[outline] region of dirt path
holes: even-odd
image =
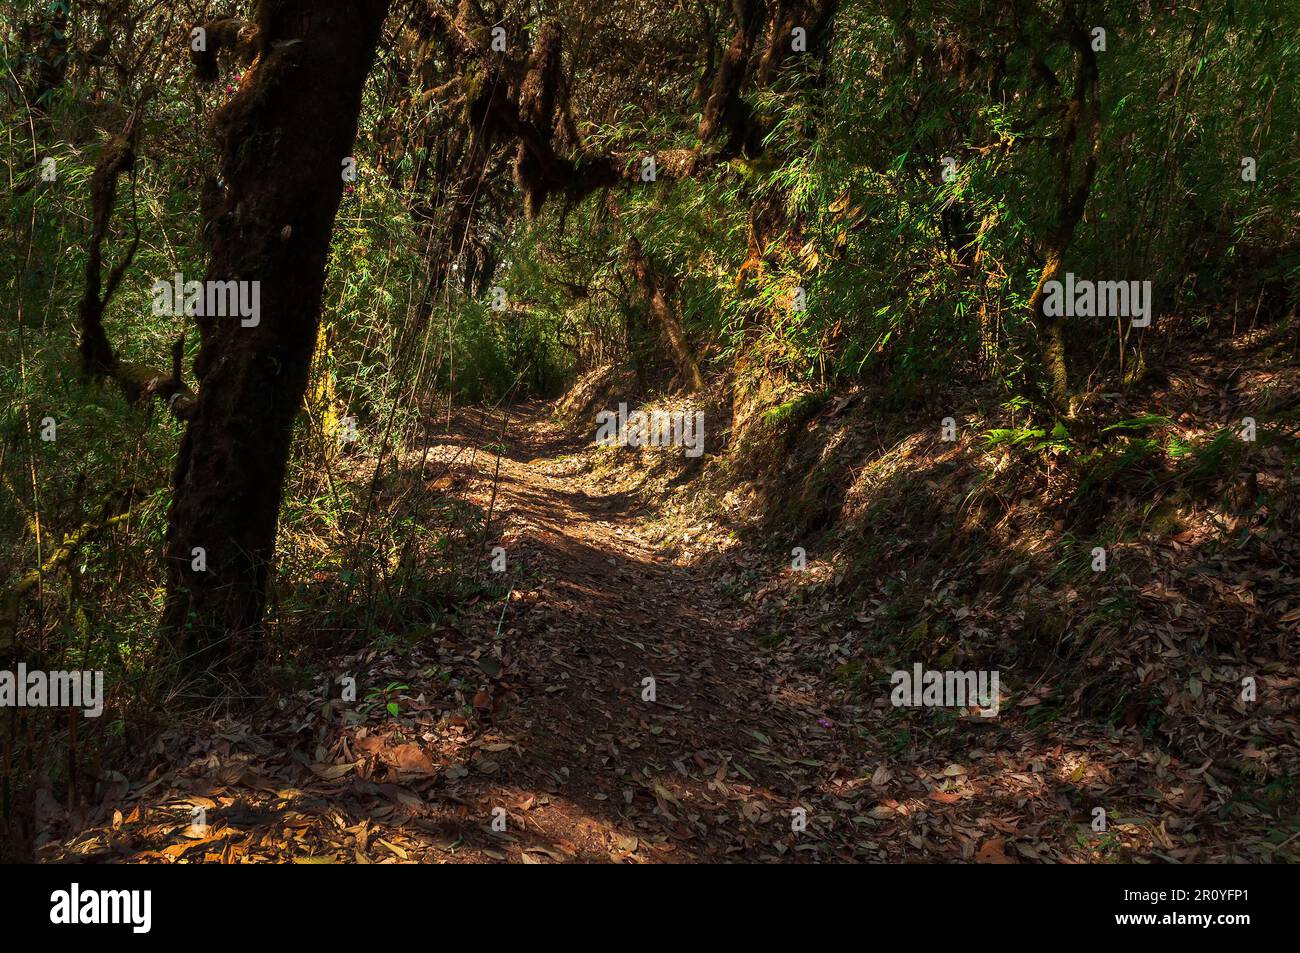
[[[559,433],[536,408],[516,412],[501,462],[494,511],[507,551],[508,575],[519,588],[506,613],[499,648],[508,661],[493,718],[497,730],[516,744],[517,757],[501,759],[501,782],[474,786],[482,803],[513,794],[528,828],[563,845],[562,851],[592,860],[632,853],[639,859],[683,860],[733,856],[755,859],[799,851],[825,856],[834,849],[825,829],[815,832],[815,814],[841,773],[853,776],[816,705],[777,690],[754,651],[754,642],[736,601],[716,591],[710,569],[675,564],[645,538],[644,507],[628,494],[605,491],[588,476],[590,448]],[[480,454],[464,476],[477,481],[470,498],[489,504],[496,460]],[[796,808],[803,808],[809,829],[796,834]],[[490,434],[485,422],[477,437]]]
[[[301,862],[610,861],[634,862],[851,856],[852,827],[824,812],[842,779],[860,778],[863,764],[844,763],[843,746],[810,700],[782,690],[764,671],[734,600],[715,591],[708,571],[675,564],[642,537],[644,512],[629,494],[604,492],[584,475],[590,444],[557,431],[539,407],[515,408],[498,460],[499,415],[459,413],[453,434],[430,448],[427,470],[434,485],[492,514],[488,544],[506,549],[507,571],[494,579],[510,597],[478,601],[459,622],[459,630],[401,649],[375,649],[335,660],[329,686],[303,693],[270,721],[237,719],[163,736],[148,779],[118,777],[97,809],[65,817],[68,833],[41,848],[43,859],[133,862],[292,860]],[[356,677],[358,702],[339,700],[338,675]]]
[[[1137,737],[1105,737],[1077,726],[1033,731],[1009,712],[994,723],[964,718],[906,721],[871,684],[846,685],[831,665],[810,663],[808,645],[834,660],[837,637],[864,620],[846,606],[810,615],[800,650],[775,650],[763,641],[765,618],[728,583],[745,567],[778,582],[789,569],[740,546],[674,559],[658,544],[644,504],[594,473],[591,441],[561,432],[539,407],[516,408],[499,444],[500,415],[466,411],[428,453],[428,490],[456,495],[491,517],[481,559],[488,563],[494,544],[505,549],[506,571],[483,576],[508,597],[481,596],[464,615],[421,638],[336,659],[315,690],[284,699],[275,714],[171,733],[160,741],[148,776],[113,780],[97,809],[65,818],[68,832],[41,849],[45,859],[134,862],[432,862],[939,861],[1098,860],[1120,839],[1087,837],[1091,804],[1101,802],[1153,821],[1132,827],[1126,847],[1174,849],[1152,834],[1164,799],[1183,795],[1172,778],[1151,770],[1159,755]],[[339,676],[356,678],[357,700],[340,699]]]

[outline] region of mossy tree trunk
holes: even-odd
[[[699,366],[690,348],[680,320],[670,304],[635,235],[629,235],[626,246],[626,255],[629,267],[642,290],[651,314],[667,340],[680,376],[685,385],[692,391],[698,391],[704,388],[705,383]]]
[[[753,51],[764,23],[764,3],[760,0],[732,0],[733,11],[736,21],[736,32],[723,55],[713,79],[711,92],[705,104],[697,136],[703,144],[725,133],[724,154],[730,156],[739,154],[746,144],[745,140],[750,130],[750,114],[741,92],[749,73]]]
[[[1078,224],[1082,221],[1091,192],[1101,151],[1101,109],[1098,90],[1099,76],[1097,57],[1091,45],[1087,26],[1078,18],[1074,3],[1067,5],[1066,34],[1075,53],[1076,75],[1073,92],[1065,107],[1064,119],[1054,142],[1059,161],[1057,222],[1046,249],[1045,261],[1029,304],[1029,309],[1038,332],[1048,399],[1057,415],[1071,416],[1069,367],[1063,316],[1047,316],[1045,308],[1049,282],[1058,280]]]
[[[293,426],[302,404],[317,333],[331,233],[343,190],[343,160],[352,153],[365,80],[372,64],[389,0],[261,0],[257,7],[252,62],[233,97],[214,117],[216,143],[221,160],[221,183],[206,213],[205,232],[211,248],[206,280],[260,282],[257,324],[234,317],[198,317],[202,345],[194,367],[199,396],[177,457],[166,545],[167,593],[162,627],[173,645],[194,667],[224,661],[251,644],[261,626],[274,554],[279,509]],[[195,570],[194,550],[203,549],[206,570]]]

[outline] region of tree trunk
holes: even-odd
[[[679,319],[669,304],[649,265],[638,239],[630,234],[625,249],[630,269],[641,286],[652,314],[668,341],[680,374],[689,388],[698,391],[704,387],[704,381],[698,365],[687,343],[684,330]]]
[[[713,80],[712,89],[705,106],[697,134],[702,143],[726,133],[723,149],[725,155],[736,155],[742,152],[749,129],[750,114],[740,94],[748,74],[753,49],[763,25],[764,0],[732,0],[737,26],[736,33],[723,56]]]
[[[1083,217],[1093,184],[1100,153],[1100,106],[1097,89],[1099,77],[1097,60],[1084,25],[1072,19],[1068,33],[1076,54],[1077,71],[1073,94],[1066,106],[1065,118],[1055,143],[1060,162],[1057,224],[1048,246],[1044,265],[1029,303],[1029,310],[1038,331],[1049,400],[1056,413],[1071,416],[1069,375],[1063,316],[1047,316],[1044,308],[1048,283],[1058,279],[1077,226]],[[1076,171],[1076,152],[1082,133],[1085,137],[1081,150],[1083,159],[1081,171]]]
[[[256,13],[255,59],[233,99],[216,114],[214,124],[223,182],[204,227],[211,247],[207,281],[260,282],[256,320],[205,315],[197,318],[202,342],[195,366],[199,397],[177,457],[166,544],[167,594],[162,626],[173,646],[195,667],[230,659],[260,627],[274,554],[278,515],[294,420],[302,404],[317,332],[331,232],[343,189],[342,168],[355,140],[364,83],[373,61],[389,0],[260,0]],[[204,550],[205,571],[195,569],[195,549]]]
[[[104,311],[134,258],[140,235],[137,221],[133,240],[126,255],[118,267],[111,272],[108,291],[103,291],[102,270],[103,248],[113,214],[119,176],[134,168],[136,128],[133,117],[128,123],[126,131],[107,146],[98,161],[91,178],[92,227],[84,273],[85,288],[78,306],[78,321],[83,374],[87,376],[112,376],[118,368],[118,361],[103,326]]]

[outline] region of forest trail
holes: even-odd
[[[860,837],[841,797],[873,774],[861,740],[820,717],[816,699],[766,672],[739,602],[716,591],[709,568],[675,564],[644,538],[646,512],[630,494],[604,491],[585,476],[591,439],[563,434],[538,405],[511,408],[503,443],[498,443],[501,412],[457,410],[449,435],[434,440],[423,463],[429,492],[456,495],[492,518],[483,560],[498,543],[506,550],[505,599],[477,599],[454,631],[399,650],[373,649],[334,661],[334,674],[356,674],[358,703],[340,702],[338,686],[301,694],[269,723],[243,715],[203,729],[169,733],[155,746],[156,765],[146,780],[121,778],[102,805],[68,815],[69,836],[46,843],[41,858],[98,862],[395,861],[449,862],[666,861],[781,858],[850,859],[878,846]]]
[[[0,860],[98,863],[1115,863],[1300,862],[1300,106],[1294,3],[839,3],[829,0],[537,4],[312,0],[26,3],[3,19],[6,195],[0,361]],[[597,446],[598,420],[612,407],[693,416],[669,438]]]
[[[493,732],[513,743],[491,778],[471,783],[481,810],[498,803],[508,807],[519,850],[527,851],[532,835],[541,847],[557,843],[561,854],[582,859],[759,859],[810,851],[823,857],[850,849],[816,828],[815,815],[833,793],[837,778],[854,776],[814,697],[775,690],[755,645],[742,604],[715,587],[716,567],[678,564],[648,539],[646,507],[629,493],[609,488],[590,475],[591,440],[559,431],[539,406],[512,409],[500,461],[491,451],[497,419],[462,415],[462,434],[433,455],[463,461],[463,440],[477,447],[457,476],[478,508],[493,510],[493,534],[507,549],[507,578],[515,590],[503,617],[491,605],[482,614],[479,631],[502,628],[497,643],[508,664],[491,699]],[[806,811],[808,830],[793,832],[797,807]]]
[[[410,639],[382,641],[354,655],[332,659],[316,688],[285,695],[276,708],[164,734],[136,777],[118,776],[98,805],[64,813],[66,836],[47,836],[41,859],[100,862],[399,862],[970,861],[996,863],[1087,860],[1088,805],[1104,793],[1116,810],[1151,817],[1184,792],[1167,772],[1152,788],[1154,750],[1135,735],[1107,735],[1084,722],[1037,729],[1011,709],[987,721],[968,711],[941,721],[904,721],[872,680],[847,684],[833,664],[810,663],[810,645],[834,661],[836,630],[810,621],[802,648],[780,651],[764,639],[765,617],[728,582],[745,566],[778,583],[791,569],[737,542],[703,541],[690,560],[658,544],[651,512],[598,468],[590,435],[564,433],[539,404],[512,408],[501,440],[502,411],[460,410],[427,450],[400,462],[421,470],[429,498],[455,497],[491,519],[487,534],[463,542],[488,564],[497,544],[507,553],[504,574],[482,573],[485,584],[467,610]],[[1173,846],[1134,826],[1126,840],[1156,851]],[[356,700],[341,700],[338,678],[356,677]],[[832,603],[828,608],[854,626],[854,610]]]

